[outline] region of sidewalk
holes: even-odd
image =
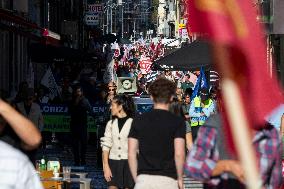
[[[107,189],[107,187],[106,183],[104,179],[102,168],[98,167],[97,164],[97,157],[96,146],[94,145],[88,145],[86,159],[86,166],[82,166],[74,167],[73,164],[73,155],[70,146],[64,146],[56,145],[49,149],[40,149],[37,154],[37,159],[40,159],[43,155],[44,154],[47,160],[59,160],[61,164],[61,166],[71,166],[72,170],[76,172],[86,172],[88,173],[87,178],[91,178],[92,180],[91,185],[91,189]],[[193,180],[188,178],[184,178],[185,188],[186,189],[203,189],[203,187],[202,183]],[[74,184],[71,189],[79,189],[79,184]]]
[[[74,167],[73,164],[73,155],[71,149],[71,147],[67,146],[62,147],[64,146],[55,145],[57,146],[53,146],[53,148],[49,149],[40,149],[37,154],[37,159],[40,159],[43,155],[44,154],[47,160],[59,160],[61,164],[61,166],[71,166],[71,169],[75,172],[86,172],[88,173],[87,178],[91,178],[92,180],[91,185],[91,189],[106,189],[107,187],[106,183],[104,179],[102,169],[97,167],[97,164],[96,159],[97,161],[96,147],[92,145],[88,145],[86,159],[86,166],[82,166]],[[72,189],[79,189],[79,184],[74,184],[73,186],[72,184]]]

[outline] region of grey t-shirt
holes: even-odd
[[[186,127],[186,133],[190,133],[191,131],[191,127],[188,121],[185,121]]]

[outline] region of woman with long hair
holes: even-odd
[[[184,118],[186,125],[186,146],[188,152],[191,148],[193,144],[191,129],[191,127],[186,119],[182,106],[182,105],[178,100],[177,98],[174,98],[170,105],[169,111],[174,114],[183,118]]]
[[[126,188],[124,189],[134,188],[134,181],[131,175],[128,164],[128,136],[131,126],[134,114],[134,103],[131,97],[126,95],[117,95],[112,99],[110,109],[111,109],[112,119],[107,123],[104,135],[101,139],[103,166],[104,176],[106,180],[108,185],[108,189]]]

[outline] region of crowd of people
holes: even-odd
[[[74,166],[87,164],[85,159],[88,134],[87,128],[88,116],[94,116],[92,105],[98,103],[108,104],[111,111],[105,112],[107,119],[104,135],[100,139],[104,177],[109,189],[123,188],[148,189],[154,188],[169,189],[182,189],[184,175],[204,182],[204,188],[245,188],[245,181],[243,168],[238,159],[226,146],[225,142],[228,135],[223,126],[222,118],[224,115],[220,93],[221,88],[218,84],[218,73],[214,71],[214,82],[206,84],[206,79],[203,69],[196,71],[172,71],[168,70],[160,71],[152,70],[151,63],[164,54],[161,43],[145,45],[142,41],[131,46],[104,46],[102,52],[105,52],[105,74],[101,73],[100,66],[90,67],[74,65],[75,71],[70,66],[64,67],[64,72],[54,66],[52,72],[55,80],[59,87],[60,95],[52,99],[47,88],[41,86],[38,91],[29,87],[27,82],[21,83],[16,97],[8,103],[2,95],[0,101],[0,172],[0,187],[11,186],[15,188],[42,188],[33,166],[36,150],[41,143],[42,138],[41,133],[44,129],[44,118],[40,109],[40,103],[65,103],[68,107],[68,112],[70,116],[70,130],[72,137],[72,146],[74,157]],[[271,189],[279,188],[282,182],[282,146],[279,131],[283,132],[284,126],[284,111],[280,111],[276,127],[270,116],[265,124],[253,132],[253,145],[257,153],[258,165],[262,188]],[[136,78],[137,82],[137,91],[131,94],[117,94],[118,86],[116,81],[118,77]],[[148,95],[153,100],[153,109],[141,115],[136,114],[135,105],[132,97],[144,95]],[[1,174],[7,167],[12,170],[7,174]],[[24,175],[18,183],[19,173]],[[30,159],[25,156],[22,152],[26,153]]]
[[[226,141],[228,134],[223,127],[222,120],[224,113],[222,107],[222,100],[218,97],[217,99],[209,98],[207,90],[202,88],[197,96],[191,101],[188,113],[184,113],[182,107],[182,103],[177,104],[176,95],[176,84],[167,78],[159,78],[150,85],[148,90],[154,103],[154,107],[152,111],[143,114],[135,117],[132,122],[131,128],[125,124],[125,130],[129,131],[128,138],[128,156],[125,155],[125,149],[127,142],[127,135],[120,136],[116,134],[118,130],[117,122],[110,121],[107,129],[101,143],[103,149],[103,153],[112,154],[112,157],[119,161],[128,159],[129,169],[123,166],[123,172],[117,172],[115,167],[108,166],[106,157],[104,157],[104,168],[105,178],[111,189],[120,188],[131,188],[129,184],[134,178],[136,189],[144,188],[183,188],[183,178],[184,174],[189,177],[204,182],[204,189],[221,188],[245,188],[246,183],[243,168],[237,157],[226,145]],[[282,157],[282,143],[278,130],[267,121],[262,127],[255,130],[252,141],[257,154],[259,172],[261,177],[260,186],[256,187],[267,188],[279,188],[282,182],[282,167],[281,163]],[[191,133],[197,125],[196,136],[191,138],[191,142],[187,141],[186,133]],[[191,127],[188,129],[186,114],[188,114]],[[217,90],[213,96],[218,96],[220,91]],[[131,172],[132,178],[129,178],[128,170]],[[122,151],[117,145],[123,145]],[[123,143],[117,142],[117,139],[123,141]],[[124,114],[124,118],[128,115]],[[187,157],[185,161],[186,153]]]

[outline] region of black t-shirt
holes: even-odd
[[[74,98],[69,107],[69,111],[71,119],[70,124],[70,128],[72,133],[80,132],[78,133],[85,132],[87,129],[87,118],[88,114],[92,116],[94,116],[94,113],[90,104],[87,98],[83,97],[82,97],[80,101],[76,104],[75,103],[74,104],[75,100]]]
[[[131,129],[129,134],[129,138],[136,138],[139,142],[138,169],[138,175],[141,174],[159,175],[171,177],[175,179],[177,178],[176,168],[175,164],[174,155],[174,138],[185,138],[185,123],[184,119],[173,114],[166,110],[154,109],[153,111],[145,113],[140,116],[134,118]]]
[[[127,116],[123,118],[116,118],[118,119],[118,123],[119,133],[121,131],[125,123],[129,117]]]

